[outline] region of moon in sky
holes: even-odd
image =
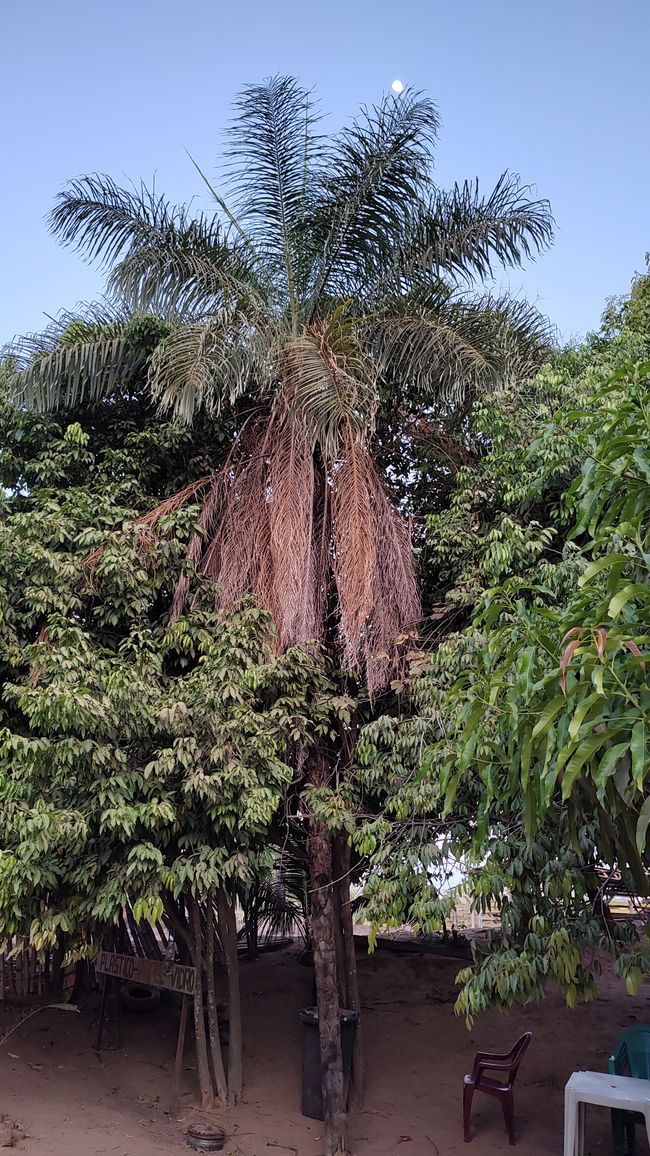
[[[391,88],[394,93],[398,95],[404,91],[404,84],[399,79],[395,79],[391,84]]]

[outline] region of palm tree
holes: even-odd
[[[250,593],[275,617],[280,647],[319,641],[338,650],[339,662],[374,694],[390,679],[397,638],[416,630],[420,612],[408,529],[393,506],[373,454],[373,439],[382,406],[412,413],[449,405],[532,372],[548,352],[550,337],[546,322],[527,304],[476,289],[500,267],[516,266],[551,242],[552,220],[547,202],[534,199],[516,176],[505,173],[486,197],[474,181],[441,191],[431,177],[439,121],[434,103],[414,91],[387,98],[331,138],[321,135],[312,96],[292,78],[278,77],[242,90],[227,136],[222,190],[205,179],[215,203],[212,215],[193,214],[144,187],[122,188],[103,175],[75,179],[59,196],[50,221],[56,236],[108,269],[107,297],[128,311],[160,315],[170,329],[150,359],[149,386],[160,409],[189,424],[228,408],[240,417],[226,467],[203,486],[202,531],[190,544],[191,561],[218,583],[223,604]],[[310,834],[315,962],[319,998],[328,1153],[347,1150],[332,920],[330,835],[314,820]],[[118,324],[72,345],[21,349],[20,391],[25,403],[42,407],[71,403],[85,391],[96,398],[111,391],[131,356]],[[311,781],[327,781],[330,771],[326,751],[313,755]],[[178,612],[189,593],[186,579],[175,592]]]

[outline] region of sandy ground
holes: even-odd
[[[360,959],[367,1083],[365,1108],[351,1118],[355,1156],[397,1152],[402,1156],[436,1156],[464,1152],[469,1156],[484,1156],[509,1151],[498,1102],[476,1095],[472,1147],[463,1145],[461,1122],[461,1082],[476,1049],[506,1049],[523,1030],[533,1030],[535,1038],[520,1072],[516,1095],[517,1150],[529,1156],[551,1156],[562,1152],[563,1086],[573,1069],[603,1069],[620,1029],[650,1019],[648,988],[631,999],[614,979],[605,978],[599,1000],[570,1012],[555,994],[543,1003],[505,1015],[490,1012],[469,1032],[453,1013],[455,962],[426,955],[399,955],[383,951]],[[34,1156],[167,1156],[187,1152],[183,1129],[204,1119],[196,1108],[194,1060],[189,1048],[184,1067],[184,1092],[177,1120],[168,1116],[168,1106],[178,1009],[167,997],[156,1012],[145,1015],[123,1013],[123,1047],[104,1049],[99,1060],[91,1048],[97,1014],[94,1001],[79,1014],[45,1010],[16,1032],[0,1051],[0,1110],[26,1127],[27,1139],[18,1148]],[[231,1137],[224,1151],[232,1156],[321,1156],[323,1126],[299,1113],[301,1038],[298,1010],[310,1001],[311,975],[291,950],[242,963],[246,1060],[245,1102],[235,1109],[213,1114]],[[587,1151],[594,1156],[611,1152],[609,1113],[593,1108],[588,1116]],[[1,1025],[15,1023],[17,1009],[0,1011]],[[641,1129],[637,1130],[639,1156],[649,1151]]]

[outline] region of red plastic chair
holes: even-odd
[[[520,1063],[532,1039],[532,1032],[526,1032],[518,1040],[510,1051],[505,1054],[478,1052],[475,1057],[472,1072],[464,1076],[463,1099],[464,1142],[470,1142],[470,1119],[473,1096],[477,1090],[493,1096],[501,1101],[505,1122],[510,1144],[515,1144],[513,1088]],[[507,1073],[507,1079],[503,1081],[486,1076],[485,1071],[499,1071]]]

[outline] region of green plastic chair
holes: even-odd
[[[618,1039],[615,1051],[608,1061],[608,1073],[618,1075],[625,1075],[635,1078],[650,1080],[650,1025],[638,1024],[625,1030]],[[614,1156],[624,1156],[624,1134],[627,1133],[627,1147],[629,1156],[636,1156],[635,1128],[637,1122],[646,1123],[642,1114],[613,1109],[611,1115]]]

